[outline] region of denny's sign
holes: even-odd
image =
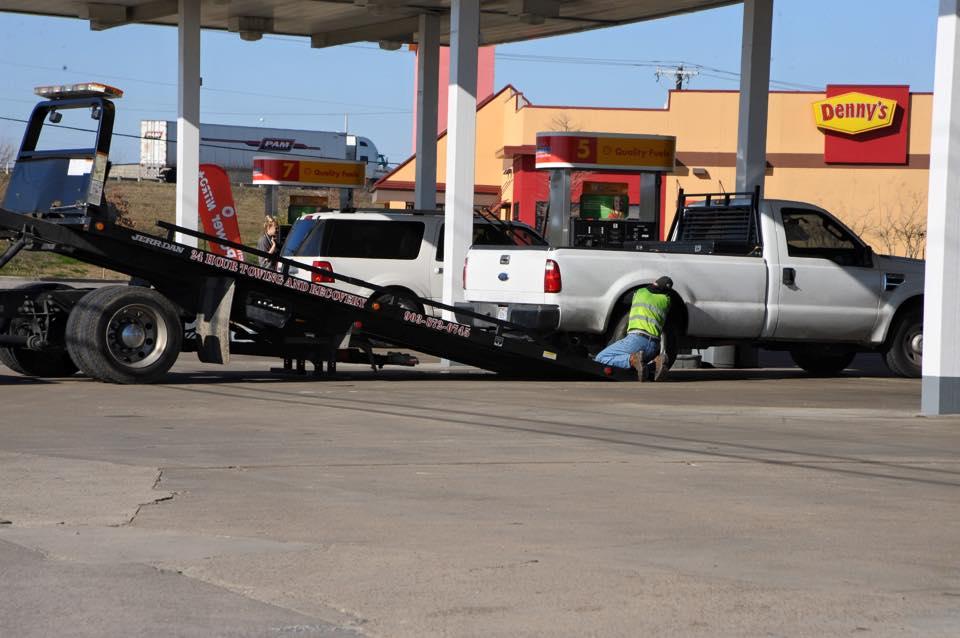
[[[859,92],[850,92],[813,103],[814,117],[819,128],[853,135],[890,127],[893,123],[897,107],[897,101]]]
[[[824,133],[824,159],[825,163],[850,164],[906,164],[908,160],[907,151],[907,135],[909,124],[910,92],[907,86],[828,85],[825,98],[811,104],[816,126]]]

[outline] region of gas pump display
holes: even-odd
[[[628,215],[629,207],[628,184],[624,183],[584,182],[580,202],[580,219],[625,219]]]
[[[676,138],[672,136],[554,131],[537,133],[535,167],[539,170],[550,170],[550,205],[546,231],[547,240],[554,246],[583,246],[625,250],[638,241],[658,240],[661,196],[661,175],[674,171],[676,163]],[[602,174],[641,175],[639,201],[633,203],[635,210],[631,219],[628,184],[613,182],[584,182],[577,216],[572,213],[570,186],[572,171],[589,171]]]

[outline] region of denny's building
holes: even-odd
[[[926,211],[932,93],[911,93],[908,86],[829,85],[824,93],[776,92],[770,94],[765,192],[766,197],[808,201],[831,211],[868,240],[878,251],[917,254],[921,250]],[[502,215],[537,226],[549,199],[548,173],[536,168],[537,133],[581,131],[676,136],[676,168],[662,176],[657,204],[661,231],[669,226],[678,189],[690,192],[714,192],[734,190],[738,120],[738,94],[733,91],[672,91],[665,109],[606,108],[534,105],[510,85],[477,105],[476,204],[500,208]],[[626,196],[631,217],[651,209],[650,202],[641,202],[641,176],[599,172],[578,174],[571,180],[574,215],[585,191],[605,182]],[[375,184],[374,201],[394,207],[413,206],[415,155]],[[438,136],[438,200],[442,205],[445,179],[446,134]]]

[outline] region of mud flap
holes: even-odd
[[[230,355],[230,318],[235,286],[234,279],[225,277],[207,277],[204,282],[203,295],[201,301],[201,311],[197,317],[196,331],[199,338],[198,357],[201,362],[221,364],[229,363]]]

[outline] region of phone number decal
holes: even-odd
[[[428,317],[416,312],[408,311],[404,311],[403,320],[410,323],[423,326],[440,332],[444,332],[462,337],[469,337],[471,332],[471,327],[454,322],[450,322],[440,319],[432,317]]]

